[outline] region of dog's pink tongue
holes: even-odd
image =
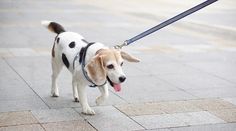
[[[119,92],[121,89],[121,85],[119,84],[114,84],[114,86],[113,87],[116,92]]]

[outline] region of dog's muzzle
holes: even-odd
[[[107,80],[112,87],[113,87],[116,92],[119,92],[121,89],[121,84],[117,84],[112,82],[108,76],[107,75]],[[125,80],[125,79],[124,78],[124,80]]]

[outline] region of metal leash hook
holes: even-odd
[[[121,48],[128,45],[127,40],[122,43],[124,44],[119,45],[115,45],[114,48],[117,49],[123,49]]]
[[[124,43],[120,45],[115,45],[114,48],[117,49],[123,49],[121,48],[128,45],[127,39],[125,42],[124,40]]]

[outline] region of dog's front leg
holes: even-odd
[[[101,95],[100,96],[96,98],[96,104],[99,105],[101,104],[105,101],[106,97],[107,99],[109,95],[108,86],[106,83],[105,85],[101,86],[98,87],[101,93]]]
[[[94,115],[95,113],[93,109],[92,110],[88,103],[87,99],[86,86],[84,85],[82,85],[78,83],[77,86],[79,97],[80,102],[82,107],[82,113],[89,115]]]

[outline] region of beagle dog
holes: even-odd
[[[53,46],[51,54],[52,54],[51,65],[52,63],[52,79],[51,94],[54,98],[59,96],[59,92],[57,84],[57,79],[63,65],[71,72],[72,76],[72,82],[73,96],[76,102],[80,101],[82,108],[82,113],[90,115],[94,115],[95,113],[93,109],[92,110],[87,101],[87,96],[85,88],[88,86],[96,86],[100,90],[101,94],[100,96],[96,98],[96,104],[99,105],[107,98],[109,94],[108,87],[108,83],[113,87],[115,91],[121,91],[121,83],[125,81],[126,77],[122,69],[123,61],[124,60],[131,62],[139,62],[139,59],[132,56],[127,53],[120,50],[119,49],[109,48],[101,43],[97,42],[90,43],[85,40],[82,36],[77,33],[71,32],[66,31],[61,25],[55,22],[47,21],[42,21],[42,25],[46,27],[51,31],[57,34]]]

